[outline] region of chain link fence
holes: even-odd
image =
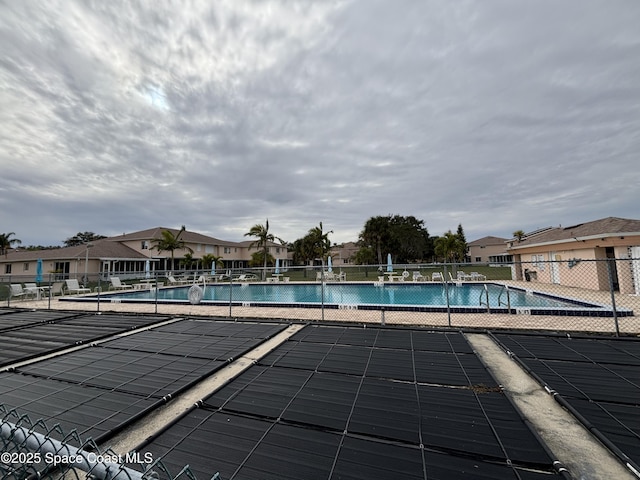
[[[67,434],[57,425],[50,428],[41,420],[33,421],[29,416],[14,409],[9,409],[0,403],[0,478],[7,480],[42,479],[49,480],[79,480],[84,479],[107,480],[151,480],[160,478],[170,480],[197,480],[187,465],[179,472],[173,474],[159,461],[154,461],[149,455],[131,452],[121,456],[110,449],[102,450],[91,440],[82,441],[74,431]],[[220,478],[217,473],[211,479]]]
[[[35,285],[32,277],[0,276],[0,301],[7,306],[42,309],[79,309],[99,311],[126,311],[174,314],[209,315],[232,318],[263,318],[316,321],[398,324],[460,328],[491,328],[594,332],[620,335],[640,333],[640,258],[591,260],[575,259],[497,264],[424,264],[355,266],[351,265],[232,270],[171,272],[157,271],[132,273],[88,274],[86,278],[66,278],[52,274]]]

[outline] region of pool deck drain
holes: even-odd
[[[585,480],[603,480],[607,479],[628,480],[638,479],[581,424],[559,404],[531,377],[523,370],[486,334],[472,334],[466,333],[466,337],[476,352],[522,413],[556,457],[560,460],[576,479]]]

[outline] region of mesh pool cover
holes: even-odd
[[[63,349],[76,344],[83,344],[138,327],[156,323],[167,318],[147,316],[103,315],[90,315],[74,313],[39,311],[37,312],[14,312],[0,315],[0,342],[5,348],[0,349],[0,367]]]
[[[226,364],[229,360],[256,346],[271,335],[285,328],[286,324],[263,324],[244,322],[222,322],[182,320],[172,324],[138,332],[107,342],[25,365],[10,372],[0,373],[0,403],[7,409],[16,408],[33,420],[42,419],[51,425],[59,422],[65,431],[77,430],[84,438],[91,437],[96,441],[104,441],[145,412],[160,405],[169,396],[173,396]],[[105,323],[101,325],[87,325],[87,321],[94,321],[95,317],[89,318],[77,317],[70,321],[76,325],[64,323],[41,324],[4,332],[7,349],[12,352],[24,352],[25,341],[32,341],[36,351],[49,352],[61,345],[67,346],[73,343],[75,338],[103,337],[107,332],[128,330],[134,326],[156,323],[160,318],[105,316]],[[170,327],[174,332],[166,332],[166,327]]]
[[[617,455],[640,472],[640,340],[632,338],[591,338],[523,335],[500,333],[493,335],[506,349],[515,354],[522,365],[531,372],[544,384],[559,394],[556,398],[570,410]]]
[[[397,329],[308,326],[204,401],[202,406],[191,411],[138,449],[151,452],[169,466],[189,464],[194,472],[206,479],[219,470],[222,479],[347,479],[397,478],[410,479],[538,479],[561,478],[554,471],[551,458],[475,355],[462,334]]]

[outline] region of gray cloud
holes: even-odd
[[[163,2],[11,2],[0,7],[0,126],[0,231],[12,231],[27,244],[56,244],[80,230],[110,235],[155,226],[181,226],[228,240],[240,240],[253,224],[268,218],[275,234],[292,241],[322,221],[335,241],[353,240],[369,216],[396,213],[422,218],[431,233],[438,235],[462,222],[469,239],[609,216],[637,218],[640,136],[640,29],[640,5],[629,1],[605,6],[595,1],[405,1],[361,0],[191,3],[188,8]]]

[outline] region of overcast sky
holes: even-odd
[[[117,1],[25,0],[0,3],[0,233],[12,232],[26,245],[57,245],[81,230],[110,236],[158,226],[188,229],[226,240],[241,240],[252,225],[268,220],[273,234],[292,242],[322,221],[333,242],[355,240],[368,217],[391,214],[412,215],[423,220],[431,235],[440,235],[462,223],[469,241],[488,235],[509,237],[516,230],[577,223],[612,216],[640,219],[640,2],[636,0],[449,0]]]

